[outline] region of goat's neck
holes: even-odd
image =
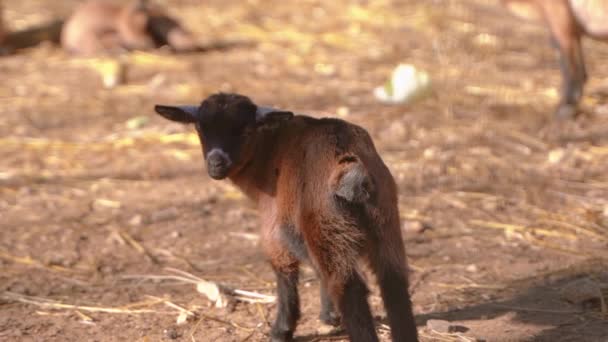
[[[254,152],[252,156],[239,172],[229,178],[236,186],[250,198],[258,203],[264,197],[274,197],[276,190],[277,175],[275,169],[278,135],[272,132],[269,132],[260,137],[256,144]]]

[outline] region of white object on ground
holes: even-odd
[[[375,88],[374,93],[375,97],[382,102],[391,104],[406,103],[419,99],[427,93],[430,88],[430,80],[429,76],[426,72],[419,70],[414,66],[409,64],[399,64],[393,71],[389,80],[382,86]]]

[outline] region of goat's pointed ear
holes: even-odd
[[[178,122],[183,123],[195,123],[197,120],[197,116],[199,107],[195,106],[173,106],[155,105],[155,111],[162,116],[167,119]]]
[[[256,113],[256,122],[260,124],[266,124],[277,123],[281,121],[286,121],[292,119],[294,115],[293,112],[280,110],[269,107],[264,107],[258,106]]]

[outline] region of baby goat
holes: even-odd
[[[549,29],[552,39],[559,51],[562,77],[563,81],[561,93],[561,99],[555,114],[559,118],[569,118],[574,116],[583,93],[583,89],[587,79],[587,75],[581,43],[582,36],[586,35],[599,40],[608,40],[608,0],[502,0],[503,4],[516,14],[526,18],[541,20],[545,22]]]
[[[66,22],[61,34],[61,43],[64,48],[73,54],[90,55],[106,52],[115,52],[119,50],[142,50],[151,49],[163,45],[168,45],[177,51],[193,51],[198,48],[194,39],[190,33],[180,26],[177,21],[165,15],[157,8],[151,5],[148,0],[133,0],[124,5],[119,5],[105,0],[90,0],[78,7]]]
[[[417,341],[417,332],[408,289],[405,251],[400,228],[396,187],[393,177],[379,156],[369,135],[363,128],[337,119],[319,119],[255,105],[248,97],[235,94],[217,94],[209,97],[199,106],[174,107],[157,105],[155,111],[171,121],[195,124],[201,143],[208,173],[214,179],[229,179],[256,203],[259,209],[262,228],[261,241],[277,278],[278,313],[271,331],[271,341],[291,341],[300,313],[299,297],[297,287],[300,262],[310,261],[321,279],[321,321],[338,326],[340,319],[352,341],[378,341],[367,299],[368,290],[358,270],[358,262],[365,259],[377,277],[392,332],[393,341]]]

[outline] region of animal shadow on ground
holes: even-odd
[[[584,261],[566,269],[517,281],[509,284],[502,290],[489,295],[500,299],[491,300],[475,305],[448,311],[417,315],[417,322],[419,326],[431,319],[438,319],[452,322],[457,331],[466,331],[464,335],[482,341],[604,341],[608,335],[608,326],[602,316],[602,305],[605,311],[605,295],[602,294],[608,285],[608,274],[605,259]],[[526,330],[528,326],[540,332],[527,333],[529,337],[519,336],[517,331],[511,327],[500,325],[501,319],[508,319]],[[585,284],[597,284],[597,290],[586,288]],[[584,327],[574,325],[585,321]]]
[[[429,320],[442,320],[450,322],[450,332],[461,335],[467,341],[540,341],[572,341],[605,342],[608,335],[608,325],[602,317],[602,306],[606,306],[604,292],[608,292],[608,274],[606,260],[593,260],[582,262],[566,269],[517,281],[506,285],[503,290],[484,294],[497,299],[487,301],[447,311],[415,315],[419,330],[426,325]],[[347,338],[341,329],[322,334],[311,334],[297,337],[294,341],[303,342],[322,341]],[[588,281],[599,286],[596,296],[591,295],[584,285]],[[378,323],[387,324],[386,317],[381,317]],[[523,327],[520,329],[513,329],[513,324]],[[577,303],[568,301],[574,299]],[[429,336],[436,336],[429,332]]]

